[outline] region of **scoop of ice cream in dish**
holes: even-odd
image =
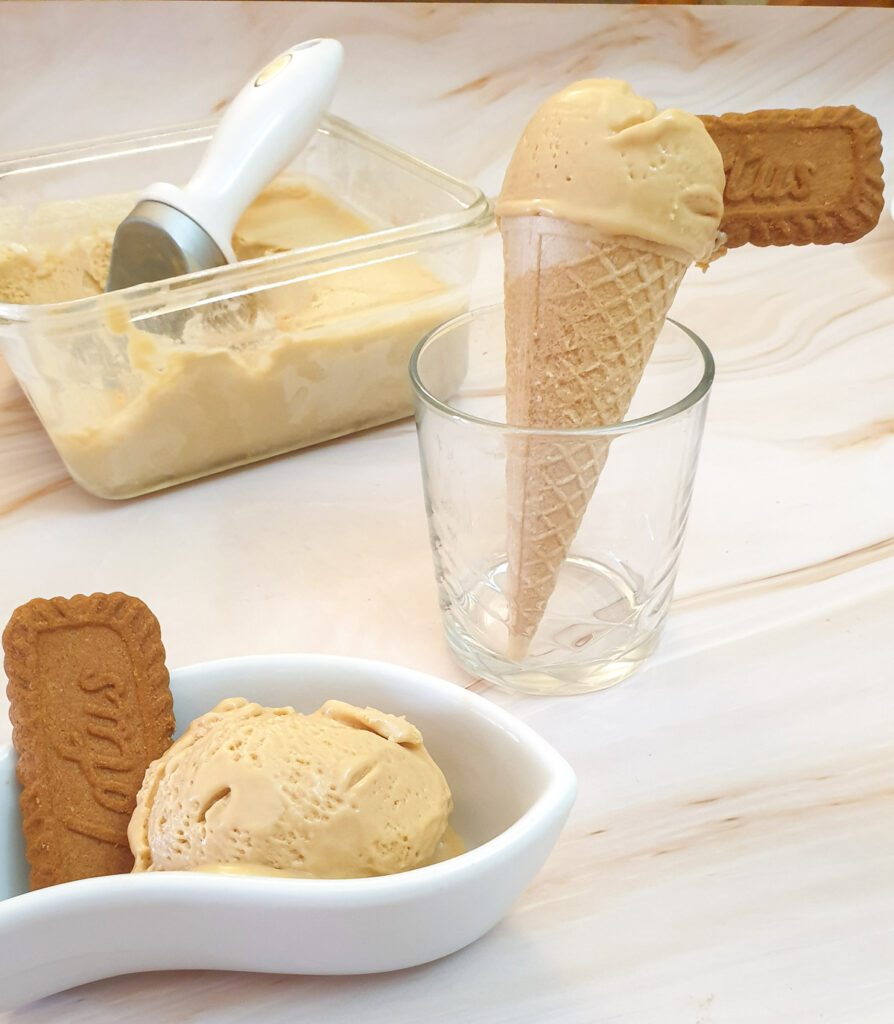
[[[309,715],[287,708],[272,708],[231,697],[192,722],[174,744],[148,766],[128,829],[128,841],[135,858],[134,871],[194,870],[330,879],[381,876],[411,870],[463,851],[448,823],[453,804],[448,783],[424,746],[421,732],[405,718],[331,699]]]
[[[328,702],[328,714],[378,735],[411,722],[411,728],[394,738],[411,758],[421,758],[416,731],[453,795],[449,823],[464,842],[465,853],[413,869],[373,877],[311,878],[284,874],[193,870],[154,870],[82,879],[29,892],[12,747],[0,748],[0,946],[6,951],[0,967],[0,1007],[12,1007],[77,984],[130,972],[178,969],[212,969],[286,973],[355,974],[399,969],[438,959],[478,939],[504,917],[544,863],[570,811],[576,789],[574,774],[562,757],[536,733],[496,705],[451,683],[397,666],[354,659],[304,655],[234,658],[173,671],[171,681],[178,735],[208,713],[246,715],[245,707],[290,708],[310,717]],[[360,722],[346,706],[381,709],[388,720]],[[226,814],[227,798],[215,790],[204,815]],[[422,773],[428,785],[440,790],[436,774]]]

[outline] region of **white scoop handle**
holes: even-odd
[[[299,43],[273,60],[240,91],[225,113],[193,177],[184,189],[162,183],[151,185],[141,197],[172,205],[196,221],[213,239],[230,262],[235,261],[230,239],[239,217],[267,183],[283,170],[307,143],[333,98],[343,59],[343,48],[336,40],[322,38]]]

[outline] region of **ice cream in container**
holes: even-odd
[[[74,479],[92,493],[105,498],[128,498],[408,416],[412,406],[406,367],[411,348],[425,331],[466,307],[481,235],[491,221],[491,207],[482,192],[327,114],[297,156],[264,188],[238,220],[230,242],[237,262],[106,293],[112,240],[150,181],[187,186],[215,132],[217,122],[157,130],[0,157],[0,350]]]

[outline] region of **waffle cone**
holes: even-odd
[[[583,226],[548,216],[506,217],[502,223],[505,275],[507,422],[515,426],[569,430],[604,426],[622,422],[690,259],[685,253],[635,238],[605,236]],[[609,439],[528,434],[512,438],[507,461],[509,657],[521,660],[535,634],[608,455]]]

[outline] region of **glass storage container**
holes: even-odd
[[[142,189],[157,180],[185,184],[197,165],[215,123],[141,133],[0,158],[0,349],[76,482],[102,498],[128,498],[408,416],[412,409],[407,363],[414,345],[430,329],[465,309],[483,232],[493,220],[491,206],[481,191],[402,153],[342,120],[328,116],[304,151],[273,185],[285,192],[310,189],[347,211],[355,226],[347,238],[273,237],[271,252],[245,241],[237,264],[106,294],[102,291],[112,235]]]

